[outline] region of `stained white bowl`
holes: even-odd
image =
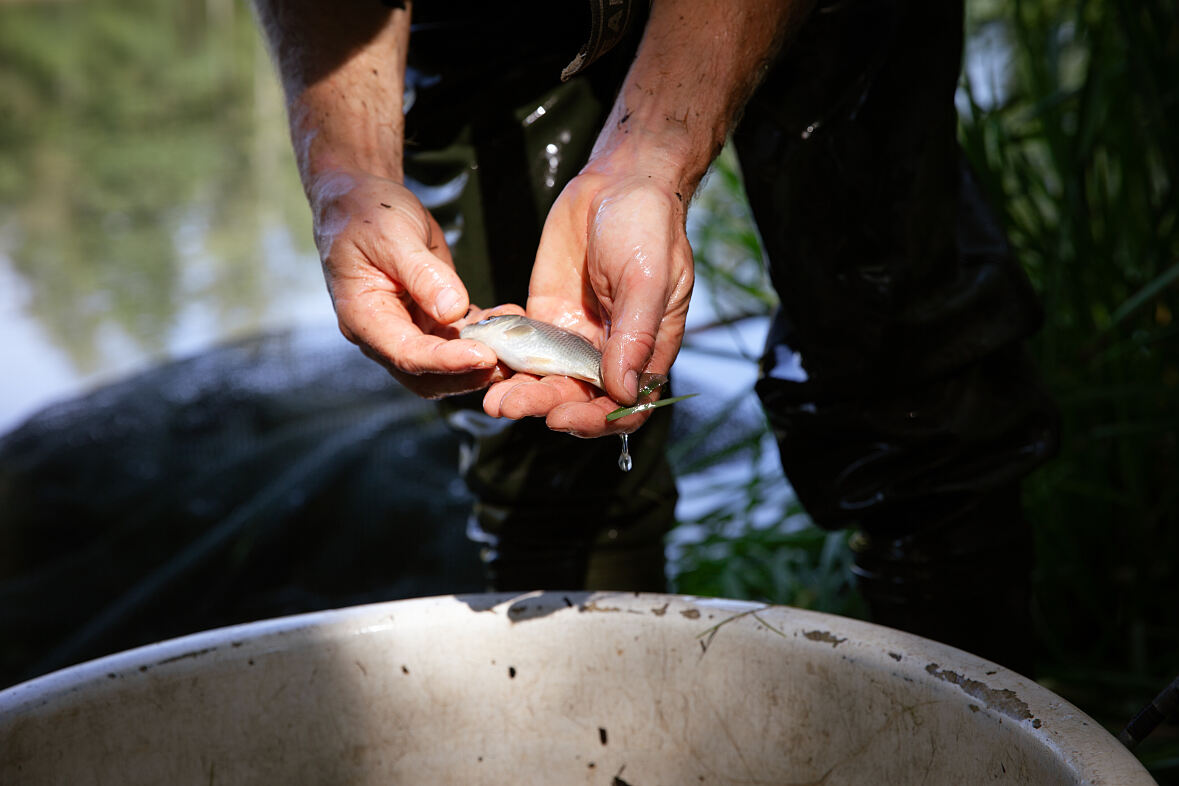
[[[831,615],[749,603],[652,594],[548,593],[427,598],[317,613],[215,630],[102,658],[0,692],[0,783],[7,784],[579,784],[973,784],[1153,784],[1141,764],[1093,720],[1035,683],[967,653],[893,630]]]

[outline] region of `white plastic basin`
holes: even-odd
[[[531,784],[924,784],[1154,784],[1137,760],[1091,719],[1055,695],[1014,673],[952,648],[859,621],[783,607],[652,594],[549,593],[428,598],[366,606],[224,628],[130,651],[57,672],[0,693],[0,784]]]

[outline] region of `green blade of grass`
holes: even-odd
[[[1165,271],[1139,290],[1120,305],[1111,317],[1107,331],[1120,323],[1129,315],[1135,311],[1145,303],[1155,297],[1167,287],[1179,279],[1179,262]]]
[[[606,418],[608,422],[610,422],[632,414],[643,412],[656,408],[670,405],[697,395],[693,393],[652,402],[648,402],[630,407],[623,407],[615,410],[608,414]]]

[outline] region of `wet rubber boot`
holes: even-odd
[[[857,585],[868,606],[873,622],[946,643],[985,658],[1030,677],[1034,675],[1035,659],[1030,608],[1033,553],[1032,531],[1023,518],[1017,483],[990,493],[912,510],[906,514],[881,514],[865,520],[859,536],[853,539]]]

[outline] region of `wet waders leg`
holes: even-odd
[[[815,522],[827,528],[858,527],[863,533],[856,558],[858,584],[876,621],[965,648],[1018,669],[1030,670],[1028,580],[1032,539],[1019,507],[1018,481],[1056,450],[1056,414],[1021,346],[1040,323],[1038,304],[956,147],[954,96],[961,52],[962,4],[935,0],[822,3],[755,94],[734,137],[750,198],[782,304],[771,329],[758,390],[777,438],[786,475]]]
[[[1035,672],[1035,650],[1029,608],[1031,597],[1030,576],[1033,564],[1032,533],[1023,518],[1017,483],[983,494],[967,495],[935,512],[911,511],[909,521],[898,515],[865,521],[855,544],[855,572],[859,589],[871,609],[873,621],[946,642],[1030,676]]]
[[[672,418],[664,409],[631,438],[635,467],[627,474],[617,468],[618,439],[583,440],[549,431],[540,420],[522,421],[500,431],[465,440],[461,471],[476,499],[471,522],[471,536],[482,543],[491,584],[496,590],[561,589],[613,589],[665,591],[663,536],[674,521],[675,486],[663,452]],[[467,410],[451,416],[451,423],[466,420],[468,434],[490,419]]]

